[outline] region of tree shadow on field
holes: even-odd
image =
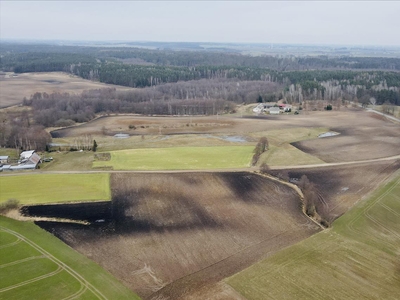
[[[235,194],[236,198],[249,203],[254,203],[259,202],[259,197],[255,197],[255,193],[260,194],[259,186],[259,182],[260,176],[249,173],[243,172],[239,173],[223,173],[219,174],[219,175],[230,189]]]
[[[153,231],[158,232],[162,232],[166,230],[191,230],[199,228],[216,228],[221,226],[204,208],[200,206],[196,199],[181,195],[177,197],[174,195],[163,194],[162,196],[156,195],[153,196],[154,192],[151,188],[138,188],[140,189],[117,190],[113,191],[112,204],[112,218],[115,225],[115,233],[122,234],[131,234],[148,232]]]

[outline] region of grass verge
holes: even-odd
[[[1,203],[10,199],[18,199],[20,204],[30,204],[75,201],[107,200],[111,199],[111,195],[109,181],[109,174],[103,173],[99,174],[33,174],[27,175],[5,176],[0,176],[0,185],[1,189],[0,198]]]
[[[241,294],[248,299],[397,299],[400,292],[400,277],[398,257],[400,246],[400,225],[398,221],[400,217],[400,175],[394,180],[380,188],[368,199],[359,203],[356,207],[334,222],[332,228],[317,234],[227,279],[228,283]]]
[[[47,232],[30,222],[22,222],[0,216],[0,257],[8,259],[5,261],[1,260],[0,271],[0,299],[62,299],[66,298],[87,299],[140,299],[133,293],[98,265],[78,253]]]

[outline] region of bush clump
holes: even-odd
[[[1,214],[8,212],[9,210],[16,209],[19,207],[19,201],[16,199],[8,199],[8,200],[2,203],[0,203],[0,213],[3,213]]]

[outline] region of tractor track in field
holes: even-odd
[[[57,270],[52,272],[35,278],[6,288],[0,289],[0,293],[40,280],[53,276],[62,271],[65,271],[73,277],[79,282],[81,286],[80,290],[75,294],[79,295],[82,294],[88,288],[98,299],[102,299],[107,300],[108,298],[101,293],[97,288],[92,285],[87,281],[80,275],[70,267],[42,248],[38,245],[21,234],[2,226],[0,226],[0,230],[16,236],[19,240],[23,241],[42,254],[46,258],[52,261],[58,266]],[[84,288],[82,292],[82,285]],[[71,296],[66,298],[69,299]]]
[[[58,267],[56,270],[41,276],[36,277],[32,279],[13,285],[7,287],[2,289],[0,289],[0,293],[8,291],[34,282],[51,277],[63,271],[63,267],[59,266]]]
[[[370,211],[374,206],[378,204],[381,205],[381,200],[400,184],[400,178],[399,178],[394,185],[390,188],[384,193],[373,201],[364,209],[347,225],[348,229],[354,233],[358,234],[365,235],[365,233],[355,228],[354,225],[358,220],[360,218],[363,216],[382,228],[388,232],[389,232],[398,238],[400,238],[400,234],[388,228],[378,220],[371,215]],[[396,245],[393,244],[386,240],[384,240],[386,243],[390,244],[395,247]],[[376,237],[378,239],[382,240],[382,238]]]
[[[24,259],[19,260],[8,263],[7,263],[0,265],[0,269],[3,268],[14,265],[26,262],[32,260],[43,258],[47,258],[43,255],[39,255],[41,256],[34,256],[28,257]]]

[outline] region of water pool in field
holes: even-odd
[[[335,136],[341,134],[337,132],[325,132],[327,133],[323,133],[318,136],[318,138],[322,138]]]
[[[117,138],[129,138],[129,134],[119,133],[120,134],[115,134],[114,137]]]
[[[247,142],[246,138],[242,136],[218,136],[207,134],[208,135],[203,135],[208,138],[212,138],[221,139],[226,141],[239,143],[243,143]]]

